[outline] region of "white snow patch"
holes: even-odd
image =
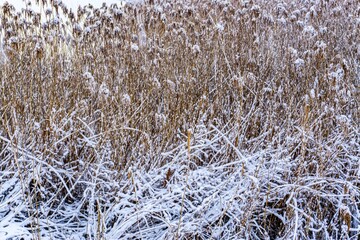
[[[305,65],[305,61],[303,59],[299,58],[297,59],[296,59],[294,63],[296,67],[296,68],[300,68],[304,66]]]
[[[131,43],[131,49],[136,52],[137,51],[139,50],[139,46],[137,44],[133,43],[132,45]]]

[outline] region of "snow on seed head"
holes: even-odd
[[[294,63],[297,69],[298,69],[302,68],[305,64],[305,61],[303,59],[299,58],[297,59],[296,59]]]
[[[317,41],[316,44],[315,44],[318,49],[325,50],[327,46],[325,42],[321,40],[322,41]]]
[[[93,60],[94,58],[92,54],[88,52],[86,55],[86,58],[90,60]]]
[[[305,25],[306,24],[302,21],[300,20],[296,22],[296,26],[300,28],[301,29],[303,29]]]
[[[305,36],[313,37],[317,36],[318,33],[317,32],[313,26],[309,25],[305,27],[303,31],[303,34],[307,35]]]
[[[85,72],[83,75],[83,77],[87,80],[86,85],[87,83],[87,88],[93,93],[95,93],[97,88],[97,84],[93,76],[90,72]]]
[[[196,45],[193,45],[192,49],[193,53],[195,53],[196,54],[201,52],[200,49],[199,45],[195,44]]]
[[[315,91],[316,90],[312,89],[310,91],[310,97],[313,99],[315,99]]]
[[[338,68],[336,71],[330,72],[329,76],[337,81],[341,81],[343,79],[344,75],[344,70],[342,68]]]
[[[287,16],[288,12],[287,14],[286,4],[282,3],[279,3],[276,7],[276,11],[277,15],[283,15]]]
[[[161,87],[161,85],[157,77],[154,77],[153,80],[153,84],[156,88],[160,89]]]
[[[287,22],[285,18],[283,17],[277,19],[277,23],[282,26],[286,26]]]
[[[221,22],[220,22],[216,24],[216,29],[220,32],[224,31],[224,24]]]
[[[84,30],[85,35],[86,34],[90,34],[91,32],[91,28],[89,27],[85,27]]]
[[[19,43],[19,39],[20,38],[13,36],[9,38],[8,41],[9,45],[14,45],[18,43]]]
[[[105,81],[103,82],[102,82],[101,86],[100,84],[99,92],[102,96],[107,97],[110,95],[110,90],[109,90],[107,85]]]
[[[131,50],[135,51],[136,53],[139,49],[139,46],[137,44],[133,43],[132,45],[131,43]]]
[[[121,100],[124,105],[130,105],[131,103],[131,96],[130,98],[129,94],[125,93],[125,95],[124,93]]]
[[[256,81],[256,77],[254,73],[250,72],[248,73],[247,74],[247,78],[251,81],[255,82]]]
[[[298,58],[298,51],[294,48],[293,47],[289,47],[288,50],[289,53],[292,58],[294,59]]]

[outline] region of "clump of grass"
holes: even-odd
[[[89,238],[116,238],[136,236],[141,232],[143,238],[229,238],[233,236],[252,239],[277,238],[357,238],[359,231],[359,50],[359,7],[355,1],[278,2],[272,1],[151,1],[140,4],[113,5],[94,8],[90,5],[81,7],[74,12],[61,3],[54,1],[40,1],[41,12],[37,13],[29,7],[18,13],[8,2],[1,6],[0,43],[0,146],[2,197],[8,203],[12,196],[20,196],[12,205],[21,209],[12,219],[34,219],[35,225],[45,227],[58,238],[64,238],[80,229]],[[57,231],[58,220],[69,223]],[[77,208],[76,216],[71,216],[65,211]],[[35,181],[37,187],[28,192],[29,184]],[[34,232],[34,238],[41,238],[40,232]],[[187,129],[195,129],[192,135]],[[24,201],[26,208],[19,207]],[[191,225],[200,227],[196,231]]]

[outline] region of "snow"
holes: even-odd
[[[146,32],[144,19],[138,16],[128,40],[121,36],[124,26],[116,26],[108,31],[118,35],[130,56],[142,58],[155,70],[153,75],[142,74],[150,70],[143,66],[135,70],[136,74],[148,76],[149,81],[138,79],[129,85],[150,85],[149,90],[159,95],[159,102],[170,96],[177,111],[178,91],[185,88],[189,93],[189,108],[179,114],[190,115],[189,120],[172,132],[179,141],[160,152],[154,152],[154,137],[163,138],[153,133],[177,120],[161,103],[148,113],[150,131],[136,128],[140,109],[155,99],[142,99],[143,89],[136,93],[129,91],[123,72],[128,72],[130,68],[113,71],[116,83],[109,81],[108,75],[102,75],[92,62],[104,60],[106,74],[110,65],[95,52],[90,53],[86,46],[80,49],[82,59],[90,64],[79,68],[74,77],[81,79],[78,86],[87,98],[79,96],[74,109],[69,110],[62,106],[51,105],[43,114],[51,113],[45,120],[35,119],[26,123],[28,132],[16,127],[11,135],[8,125],[0,135],[0,239],[162,239],[185,239],[198,237],[204,239],[253,239],[265,230],[263,224],[271,218],[279,225],[274,231],[286,231],[285,239],[312,238],[304,235],[306,229],[329,239],[328,227],[337,226],[340,239],[347,239],[351,233],[357,234],[360,230],[359,195],[359,130],[357,126],[356,90],[344,87],[353,83],[347,81],[355,60],[340,55],[333,59],[321,77],[309,76],[299,96],[295,96],[293,86],[282,84],[283,79],[297,72],[296,78],[301,81],[305,71],[315,67],[309,55],[324,54],[325,58],[335,49],[328,37],[321,35],[333,32],[331,24],[321,28],[313,19],[318,13],[318,6],[292,11],[292,4],[281,3],[270,9],[267,24],[279,24],[281,31],[298,27],[311,44],[303,45],[291,40],[278,53],[260,49],[264,38],[260,30],[249,38],[256,52],[244,51],[250,57],[258,53],[254,65],[243,55],[235,53],[229,45],[217,52],[220,45],[230,42],[231,30],[227,25],[225,12],[232,8],[231,1],[218,1],[224,14],[212,21],[206,35],[216,31],[216,47],[202,41],[202,35],[191,40],[190,33],[180,26],[175,32],[187,38],[184,53],[196,58],[210,49],[210,55],[188,68],[181,69],[189,78],[180,78],[175,70],[168,78],[163,78],[164,62],[160,57],[175,47],[164,42],[165,49],[150,49],[156,40],[155,33]],[[92,116],[81,115],[90,101],[108,102],[120,107],[114,118],[123,118],[125,112],[133,112],[132,117],[102,132],[104,113],[108,108],[95,109]],[[187,88],[187,82],[197,82],[208,73],[216,82],[223,81],[221,87],[247,94],[250,98],[239,96],[212,96],[209,92]],[[208,120],[214,113],[214,106],[231,98],[229,104],[246,106],[231,114],[235,124],[221,122],[216,118]],[[284,56],[275,66],[282,70],[277,64],[285,59],[290,67],[273,81],[272,68],[259,73],[254,70],[277,58],[277,54]],[[132,140],[136,138],[133,133],[139,133],[138,140],[126,147],[137,150],[121,159],[112,159],[118,139]],[[47,130],[41,128],[48,123],[56,138],[35,148],[32,136],[45,135]],[[0,116],[9,117],[7,124],[24,120],[11,107],[0,106]],[[81,24],[73,24],[73,30],[90,34],[104,24],[98,20],[85,27]],[[242,1],[242,14],[250,9],[258,14],[265,10],[249,1]],[[171,15],[160,5],[156,7],[162,25],[171,21]],[[46,50],[45,43],[34,38],[31,47],[36,52]],[[193,119],[191,107],[198,108],[201,104],[210,106]],[[2,41],[0,47],[0,64],[6,65],[7,59]],[[19,38],[11,35],[5,43],[16,45],[22,42]],[[277,109],[287,116],[288,125],[278,120]],[[247,138],[245,133],[258,127],[259,136]],[[332,217],[318,215],[326,208],[334,208]],[[209,21],[198,21],[194,31],[200,31]],[[261,110],[268,107],[274,114],[262,118]],[[326,125],[324,135],[317,136],[319,125]],[[60,16],[51,19],[56,26],[62,23]],[[304,119],[293,120],[294,116],[305,113]],[[270,106],[267,96],[279,101]],[[343,8],[331,10],[335,14],[342,14]],[[272,19],[270,10],[276,12],[276,23]],[[236,57],[239,66],[228,64]],[[254,118],[258,119],[258,126],[250,125]],[[128,14],[127,10],[117,10],[119,15]],[[69,164],[63,159],[72,157],[73,164]],[[48,41],[52,43],[56,36],[48,35]],[[136,152],[140,148],[146,148],[145,154]],[[23,61],[28,56],[14,56]],[[229,111],[225,107],[222,111],[224,117]],[[254,100],[253,106],[243,103]],[[57,122],[51,118],[65,117]],[[10,26],[7,33],[15,33]],[[290,94],[290,100],[284,99],[286,94]],[[155,53],[150,58],[146,51]],[[264,99],[253,92],[264,94]],[[47,15],[54,14],[49,7]],[[274,35],[272,30],[263,34]],[[249,24],[256,29],[262,26]],[[299,169],[310,170],[303,174]],[[325,85],[326,80],[335,85]],[[164,8],[172,8],[169,2]],[[360,51],[356,45],[353,52]],[[247,19],[256,22],[256,17]],[[346,102],[339,111],[338,106]],[[175,23],[181,26],[185,21]],[[273,35],[271,41],[278,41]],[[225,71],[218,66],[225,65]],[[235,20],[243,21],[242,16]],[[9,114],[3,114],[9,108]]]
[[[316,45],[319,49],[324,50],[327,48],[327,44],[323,41],[318,41],[317,40]]]
[[[330,72],[329,76],[332,78],[336,79],[336,81],[341,81],[344,75],[344,70],[342,68],[338,68],[336,71]]]
[[[87,80],[86,84],[87,82],[87,87],[92,93],[96,93],[97,89],[97,83],[94,78],[92,74],[93,73],[87,72],[86,71],[83,75],[83,77]]]
[[[60,2],[64,3],[67,7],[74,9],[72,10],[77,10],[79,6],[84,6],[90,3],[91,4],[95,7],[101,7],[103,2],[106,2],[107,4],[108,5],[116,3],[118,4],[124,2],[134,2],[134,1],[138,2],[142,2],[142,0],[124,0],[126,1],[118,0],[100,0],[102,1],[94,0],[75,0],[77,1],[69,0],[56,0],[59,4]],[[23,0],[0,0],[0,5],[5,4],[3,3],[8,2],[15,6],[16,9],[19,10],[22,8],[25,8],[25,4]]]
[[[193,48],[193,53],[200,53],[200,51],[201,51],[199,46],[195,44],[194,46],[193,44],[192,50]]]
[[[137,51],[139,50],[139,46],[138,45],[133,43],[132,45],[131,43],[131,49],[136,52]]]
[[[313,89],[311,89],[310,93],[310,97],[313,99],[315,99],[316,95],[315,97],[315,90]]]
[[[143,25],[140,25],[139,28],[139,34],[138,32],[139,37],[138,35],[139,43],[140,47],[145,47],[147,42],[147,36]]]
[[[311,37],[313,37],[317,36],[318,33],[317,32],[313,26],[311,25],[309,25],[305,27],[303,31],[303,33]]]
[[[123,103],[126,105],[130,105],[131,101],[131,99],[129,95],[128,94],[124,94],[122,98]]]
[[[114,173],[108,168],[104,158],[90,168],[91,174],[86,174],[86,178],[78,179],[72,186],[66,187],[69,196],[79,183],[86,186],[80,202],[84,201],[96,204],[101,198],[103,208],[100,221],[107,225],[104,235],[105,239],[127,238],[142,235],[144,239],[158,239],[165,236],[170,237],[178,232],[182,235],[197,232],[209,237],[214,236],[230,237],[224,229],[228,228],[230,233],[232,227],[247,221],[247,216],[256,209],[262,208],[265,201],[272,201],[291,192],[290,196],[287,200],[288,207],[293,208],[295,215],[295,225],[294,236],[303,216],[307,214],[300,209],[299,204],[303,204],[307,194],[322,191],[322,197],[336,204],[342,196],[328,195],[324,190],[336,184],[344,184],[340,180],[330,179],[326,177],[304,178],[301,183],[281,183],[282,175],[291,172],[292,164],[289,157],[281,158],[276,157],[284,154],[274,152],[271,148],[265,149],[251,155],[242,152],[231,143],[229,136],[213,125],[212,130],[204,133],[193,131],[195,141],[191,147],[191,155],[189,159],[186,143],[162,156],[173,159],[162,167],[148,171],[136,168],[130,170],[130,178],[126,177],[118,180],[111,177]],[[84,234],[91,234],[96,235],[98,222],[97,212],[89,206],[87,213],[81,213],[78,201],[71,204],[61,202],[57,209],[56,214],[48,215],[47,221],[40,221],[42,238],[47,240],[46,236],[70,236],[74,239],[83,239]],[[0,180],[1,186],[0,197],[1,201],[0,210],[2,217],[0,221],[0,238],[20,237],[31,239],[32,235],[25,226],[27,218],[21,213],[26,211],[26,204],[21,204],[23,196],[20,183],[17,175],[11,172],[3,172]],[[211,164],[190,169],[192,159],[197,159],[197,155],[209,150],[220,153],[224,150],[220,142],[226,142],[229,149],[235,150],[236,156],[234,160],[227,164],[221,164],[217,161]],[[65,172],[50,166],[25,150],[19,150],[23,157],[18,160],[25,163],[29,159],[33,159],[42,166],[43,170],[53,171],[62,176],[75,174],[69,170]],[[227,220],[227,224],[209,229],[210,224],[216,222],[226,216],[233,216]],[[280,214],[275,207],[267,210],[282,219],[283,224],[288,224],[288,218]],[[39,210],[41,214],[46,214],[49,202],[43,202]],[[65,223],[72,216],[78,218],[76,226],[72,227],[71,222]],[[170,169],[174,173],[164,186],[166,173]],[[272,155],[265,165],[261,163],[261,159]],[[349,185],[355,195],[359,192],[355,186]],[[348,206],[344,205],[340,208],[350,213]],[[62,182],[58,187],[63,188],[66,183]],[[272,194],[267,194],[270,185]],[[18,217],[22,222],[15,222]],[[253,222],[246,222],[254,227]],[[96,143],[87,146],[95,147]],[[8,140],[2,137],[2,142]],[[107,178],[105,183],[101,178]],[[57,224],[60,220],[64,224]],[[61,231],[65,235],[58,235]],[[317,188],[321,185],[323,190]],[[200,125],[197,129],[203,129]],[[184,214],[180,214],[182,208]]]
[[[297,59],[296,59],[294,63],[296,67],[296,68],[300,68],[304,66],[305,62],[303,59],[299,58]]]
[[[100,94],[105,96],[105,97],[109,96],[110,92],[110,90],[109,90],[107,85],[106,82],[104,82],[100,85],[99,92]]]
[[[217,23],[216,25],[216,29],[220,31],[220,32],[224,31],[224,24],[222,23]]]
[[[2,64],[6,62],[7,58],[5,54],[1,40],[0,38],[0,64]]]

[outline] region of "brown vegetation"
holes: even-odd
[[[237,160],[239,152],[250,155],[261,151],[278,152],[277,158],[290,158],[291,169],[283,173],[282,180],[291,184],[307,184],[309,176],[324,179],[339,179],[350,184],[352,191],[359,193],[359,146],[360,8],[357,1],[318,1],[312,4],[305,1],[199,1],[153,1],[142,5],[106,6],[98,9],[87,6],[78,9],[75,13],[54,1],[41,6],[43,13],[37,13],[28,8],[17,14],[9,4],[2,5],[0,31],[4,54],[0,55],[0,159],[9,159],[1,165],[1,170],[17,169],[25,190],[29,179],[38,178],[43,187],[53,193],[48,198],[59,200],[51,206],[61,205],[64,198],[71,202],[81,198],[84,185],[76,183],[79,176],[85,176],[89,166],[94,163],[105,162],[115,178],[122,179],[129,175],[133,178],[131,167],[148,170],[160,168],[172,161],[171,156],[162,154],[184,144],[185,149],[200,142],[195,136],[215,136],[221,134],[212,127],[221,130],[227,137],[216,142],[226,150],[217,152],[211,147],[205,147],[199,155],[181,158],[192,169],[213,164],[227,164]],[[359,195],[344,194],[343,204],[351,209],[351,213],[321,198],[322,183],[316,184],[319,196],[299,192],[306,201],[297,204],[307,214],[309,223],[331,218],[332,223],[318,233],[304,222],[302,236],[323,238],[325,233],[335,234],[344,221],[349,230],[355,220],[354,211],[359,211]],[[276,215],[266,212],[266,208],[281,209],[284,218],[293,219],[296,213],[290,207],[292,195],[277,195],[269,189],[280,183],[271,179],[257,197],[267,199],[262,208],[254,207],[249,199],[249,214],[239,217],[239,225],[249,223],[253,215],[259,216],[257,237],[289,236],[286,228]],[[74,171],[74,175],[34,170],[44,162],[57,169]],[[169,166],[164,173],[162,187],[168,187],[177,170]],[[265,166],[274,156],[265,155],[256,161]],[[228,221],[226,216],[209,226],[221,225]],[[188,129],[193,129],[194,134],[189,142],[187,134]],[[26,158],[26,151],[42,162]],[[325,191],[342,195],[336,187]],[[243,162],[242,174],[248,170]],[[30,165],[32,174],[26,174]]]

